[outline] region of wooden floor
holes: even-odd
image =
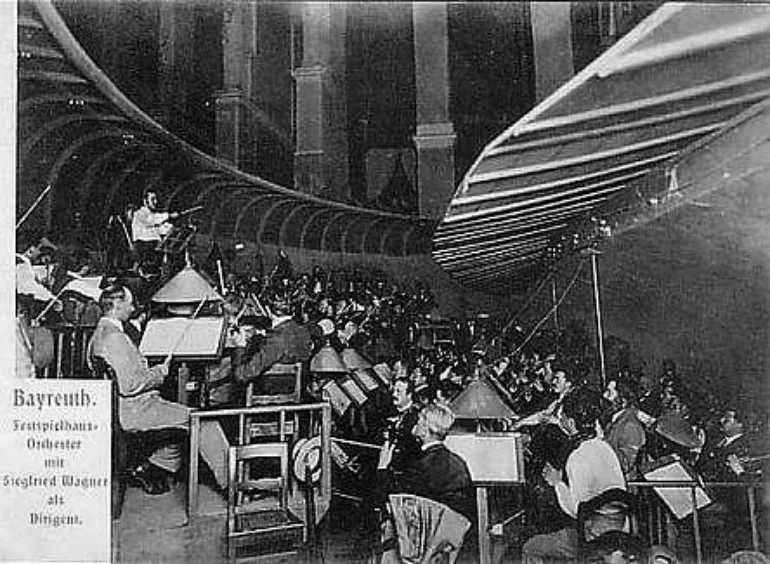
[[[184,509],[185,492],[183,483],[166,494],[158,496],[148,496],[140,488],[128,487],[121,517],[113,522],[113,563],[213,563],[226,562],[225,529],[225,501],[205,485],[201,486],[200,515],[187,522]],[[344,502],[344,506],[335,503],[320,525],[316,562],[333,563],[364,562],[374,540],[373,536],[361,526],[362,520],[356,515],[357,509]],[[258,562],[314,562],[308,553],[274,558],[260,558]],[[248,562],[247,558],[239,561]]]

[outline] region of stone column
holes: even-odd
[[[349,192],[348,179],[348,153],[345,66],[345,3],[314,2],[304,4],[302,8],[303,50],[302,66],[295,69],[296,92],[295,97],[296,142],[294,162],[295,187],[303,191],[340,200],[346,199]]]
[[[256,6],[248,3],[229,2],[223,10],[223,30],[222,34],[223,54],[223,89],[215,94],[216,122],[216,157],[229,161],[236,166],[241,167],[253,148],[244,144],[243,134],[248,122],[246,106],[251,89],[251,66],[255,48],[255,34]]]
[[[189,73],[193,65],[193,33],[195,22],[194,7],[186,3],[172,2],[161,2],[158,6],[159,25],[158,74],[159,101],[158,116],[162,122],[173,128],[177,115],[185,111],[188,98]]]
[[[571,14],[571,2],[538,2],[530,2],[532,32],[534,52],[536,84],[536,98],[539,103],[574,76],[572,45]]]
[[[419,195],[419,212],[423,217],[442,218],[455,189],[454,168],[454,149],[456,137],[450,114],[450,94],[448,52],[447,14],[446,3],[419,2],[413,4],[414,44],[416,81],[417,115],[416,133],[414,138],[417,154],[417,187]]]

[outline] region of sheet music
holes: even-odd
[[[347,396],[339,385],[334,381],[330,381],[323,386],[322,390],[331,403],[332,407],[338,415],[342,416],[352,403],[352,400]]]
[[[655,491],[660,496],[677,518],[681,519],[693,512],[692,489],[687,487],[655,487]],[[693,481],[693,475],[680,462],[676,461],[645,473],[644,477],[649,481]],[[712,502],[702,487],[695,487],[697,509],[701,509]]]
[[[73,279],[64,287],[64,291],[70,291],[75,292],[96,301],[100,299],[103,290],[100,288],[103,278],[102,276],[97,276],[95,277],[82,277]]]
[[[373,391],[379,386],[379,382],[368,372],[368,369],[361,369],[353,371],[353,376],[356,380],[362,387],[368,391]]]
[[[167,356],[177,344],[181,335],[185,334],[174,351],[174,356],[218,356],[224,335],[225,321],[223,317],[206,317],[191,320],[185,317],[151,319],[148,323],[141,341],[140,350],[144,356]]]
[[[385,385],[390,385],[392,377],[392,373],[390,369],[387,364],[381,363],[373,367],[376,374],[382,380]]]
[[[368,397],[355,381],[349,377],[340,380],[340,384],[344,390],[348,393],[353,401],[359,406],[366,402]]]

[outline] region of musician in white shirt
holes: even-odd
[[[50,252],[56,249],[45,237],[36,242],[25,246],[24,251],[16,254],[16,268],[15,273],[17,294],[22,294],[29,295],[35,300],[42,302],[47,302],[55,298],[51,292],[38,278],[33,267],[33,261],[38,261],[45,252]]]
[[[576,445],[567,458],[564,470],[558,470],[547,463],[544,472],[545,481],[554,488],[561,510],[569,516],[576,519],[580,504],[586,502],[610,489],[626,490],[626,484],[619,460],[611,446],[596,435],[597,423],[600,412],[599,396],[585,389],[577,389],[566,396],[559,414],[561,427],[572,437]],[[523,546],[522,561],[526,564],[536,564],[555,561],[575,561],[578,556],[578,530],[572,526],[547,534],[540,534],[529,539]],[[602,526],[616,525],[608,522],[596,524]]]
[[[133,214],[132,223],[132,236],[140,264],[157,267],[160,259],[156,249],[163,236],[167,235],[171,229],[169,221],[176,218],[179,214],[175,212],[161,212],[157,210],[158,200],[156,191],[149,190],[144,194],[143,205]]]

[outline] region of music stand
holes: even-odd
[[[712,502],[698,475],[677,455],[670,455],[652,463],[642,471],[646,481],[654,483],[656,481],[673,482],[691,482],[693,486],[673,487],[654,487],[653,489],[664,502],[676,518],[680,520],[692,514],[696,505],[698,511]]]
[[[488,488],[497,485],[524,485],[523,435],[519,433],[498,432],[493,433],[459,434],[450,433],[445,440],[446,447],[464,459],[469,469],[475,490],[478,520],[478,544],[480,564],[489,564],[491,560],[491,548],[488,497]]]
[[[198,229],[193,225],[187,224],[182,226],[178,226],[174,225],[166,236],[161,239],[156,247],[156,251],[165,253],[176,254],[184,252]]]

